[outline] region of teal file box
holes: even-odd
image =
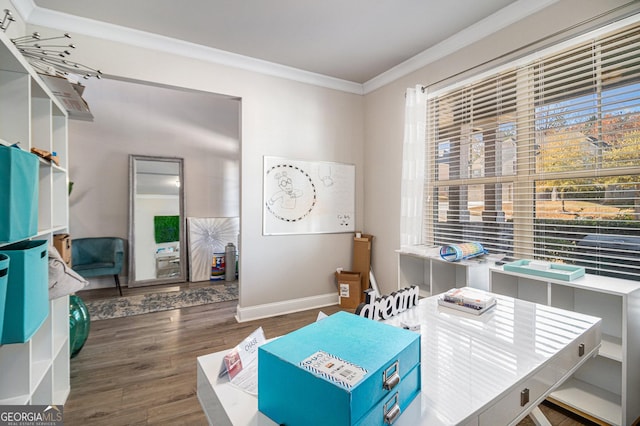
[[[28,341],[43,323],[49,314],[48,281],[48,240],[34,240],[32,241],[23,241],[6,246],[0,247],[0,253],[9,257],[11,266],[8,277],[3,326],[1,344],[22,343]]]
[[[304,425],[380,425],[393,423],[419,393],[421,385],[420,360],[420,334],[371,320],[346,312],[339,312],[311,325],[304,327],[261,346],[258,353],[258,407],[260,411],[277,423],[289,426]],[[333,369],[329,374],[326,369]]]
[[[17,148],[0,145],[0,180],[2,188],[0,192],[0,242],[11,242],[29,238],[37,234],[38,218],[38,191],[39,161],[36,155]]]
[[[0,340],[1,340],[4,318],[7,284],[8,280],[9,264],[10,260],[8,256],[4,254],[0,254]]]

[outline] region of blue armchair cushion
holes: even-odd
[[[124,254],[124,246],[122,238],[110,237],[98,237],[94,238],[79,238],[72,241],[72,269],[84,277],[93,277],[107,275],[116,275],[120,273],[122,269]]]

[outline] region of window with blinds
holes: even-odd
[[[427,171],[423,242],[439,244],[479,241],[488,251],[505,253],[512,258],[540,259],[584,266],[591,273],[640,280],[640,23],[600,35],[573,47],[515,65],[473,83],[429,95],[427,102]]]

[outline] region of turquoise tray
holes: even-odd
[[[526,274],[568,281],[581,277],[585,275],[585,268],[581,267],[556,263],[551,263],[550,269],[546,270],[541,270],[528,267],[530,260],[518,260],[504,265],[504,270]]]

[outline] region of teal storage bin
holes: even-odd
[[[30,238],[37,234],[38,220],[38,191],[39,161],[37,156],[18,148],[0,145],[0,180],[1,184],[0,199],[0,242],[11,242]]]
[[[404,411],[419,393],[421,388],[421,355],[420,334],[342,311],[266,343],[258,348],[258,409],[277,424],[315,426],[381,426],[394,422],[385,423],[385,415]]]
[[[0,254],[0,340],[2,333],[5,308],[6,295],[8,275],[9,269],[9,257],[4,254]]]
[[[0,253],[9,256],[11,267],[8,277],[3,328],[1,344],[16,343],[23,343],[29,340],[43,323],[49,314],[48,281],[48,240],[34,240],[32,241],[23,241],[6,246],[0,247]]]

